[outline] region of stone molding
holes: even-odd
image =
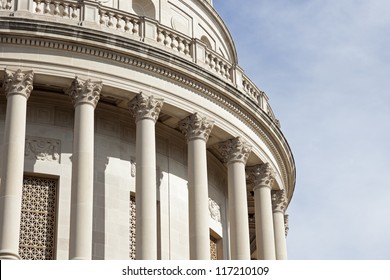
[[[284,158],[288,161],[293,163],[293,159],[286,141],[282,139],[284,137],[279,133],[277,133],[278,139],[282,141],[283,146],[288,152],[286,157],[281,155],[278,148],[264,131],[263,125],[249,113],[242,109],[242,107],[217,91],[213,91],[203,84],[184,75],[152,63],[126,55],[122,55],[116,52],[98,49],[86,46],[82,46],[70,43],[62,42],[58,43],[38,38],[22,38],[11,36],[1,36],[0,43],[14,44],[39,47],[62,50],[85,54],[107,59],[140,68],[145,70],[150,71],[192,88],[199,95],[208,99],[234,115],[249,126],[266,145],[268,147],[278,163],[284,184],[287,186],[294,185],[294,178],[290,179],[287,174],[287,170]],[[262,120],[266,119],[266,113],[264,113]]]
[[[179,122],[179,127],[180,129],[187,139],[187,141],[191,141],[196,139],[200,139],[205,141],[206,142],[207,142],[212,129],[214,125],[214,122],[208,120],[204,117],[202,117],[197,113],[194,114],[189,116]]]
[[[33,81],[34,73],[32,70],[28,71],[23,71],[20,69],[13,71],[5,69],[5,73],[3,85],[3,89],[5,94],[7,98],[12,95],[18,95],[16,94],[22,95],[28,99],[33,89]]]
[[[247,176],[247,182],[252,185],[253,185],[253,189],[254,191],[259,188],[262,187],[267,187],[271,189],[274,182],[275,175],[274,171],[269,163],[264,163],[264,164],[252,166],[246,168]]]
[[[272,204],[273,212],[280,212],[284,213],[287,208],[288,204],[288,200],[286,196],[285,190],[279,190],[275,191],[272,191],[272,195],[271,200],[272,198]]]
[[[224,162],[228,164],[235,162],[241,162],[244,164],[246,164],[248,158],[251,152],[252,148],[250,145],[243,141],[241,137],[236,137],[238,138],[231,139],[217,145],[217,148],[221,154]]]
[[[70,96],[75,107],[81,104],[91,104],[95,109],[99,99],[101,90],[103,85],[102,81],[92,82],[91,79],[83,80],[76,76],[71,85],[65,92]]]
[[[25,142],[25,158],[27,159],[43,161],[56,162],[60,163],[61,145],[61,141],[57,139],[53,139],[37,137],[27,136]]]
[[[149,97],[144,94],[141,92],[134,98],[129,102],[129,109],[132,113],[136,121],[136,123],[141,120],[144,119],[149,119],[154,121],[155,122],[157,121],[159,114],[163,105],[163,99],[159,99],[155,98],[154,97],[153,95]]]

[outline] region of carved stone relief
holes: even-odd
[[[37,160],[41,161],[60,162],[61,145],[61,141],[57,139],[53,139],[37,137],[27,136],[25,142],[25,159]]]
[[[209,198],[209,211],[211,218],[215,220],[216,222],[221,223],[221,214],[220,207],[213,199]]]

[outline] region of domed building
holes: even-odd
[[[0,168],[0,259],[286,259],[287,207],[292,197],[295,184],[295,165],[291,150],[272,111],[267,95],[250,80],[239,66],[235,46],[227,27],[214,9],[210,0],[0,0],[0,142],[1,147]]]

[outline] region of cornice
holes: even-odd
[[[276,159],[280,168],[283,181],[288,188],[288,195],[290,200],[295,183],[295,166],[291,151],[281,131],[272,121],[269,116],[248,98],[230,84],[204,70],[199,66],[175,55],[131,39],[125,40],[114,35],[87,29],[77,26],[67,26],[59,23],[55,24],[36,20],[24,21],[17,22],[8,21],[8,32],[0,31],[0,44],[14,44],[61,50],[84,54],[106,59],[152,72],[191,89],[196,93],[204,97],[228,111],[247,124],[266,145]],[[281,143],[279,148],[275,145],[268,133],[274,134],[273,138]],[[289,164],[293,174],[292,178],[288,176],[286,164]],[[180,67],[188,70],[192,75],[180,72]],[[178,69],[169,69],[164,61],[175,67]],[[38,38],[36,32],[43,32]]]

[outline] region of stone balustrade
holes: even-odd
[[[81,9],[80,4],[76,1],[69,1],[64,0],[60,1],[56,0],[57,1],[51,0],[32,0],[33,5],[32,6],[32,13],[40,15],[51,16],[59,18],[74,20],[78,21],[81,17],[80,13]]]
[[[205,61],[206,63],[210,68],[212,70],[216,72],[220,75],[226,79],[231,81],[232,77],[231,73],[232,69],[232,64],[227,60],[212,50],[208,48],[206,48],[206,57]]]
[[[191,62],[195,63],[220,77],[225,81],[233,85],[267,114],[276,125],[280,126],[279,122],[275,117],[268,102],[268,98],[264,92],[257,88],[255,84],[247,77],[242,69],[215,51],[206,46],[201,40],[187,36],[154,20],[105,6],[97,2],[90,1],[64,0],[26,0],[29,13],[33,14],[33,18],[38,18],[42,20],[49,21],[81,25],[87,28],[94,28],[113,33],[118,36],[129,37],[153,46],[167,50],[186,59]],[[19,12],[15,0],[0,0],[0,13],[6,12]]]
[[[102,26],[120,31],[126,34],[129,34],[139,36],[140,17],[115,9],[103,6],[99,6],[99,24]]]

